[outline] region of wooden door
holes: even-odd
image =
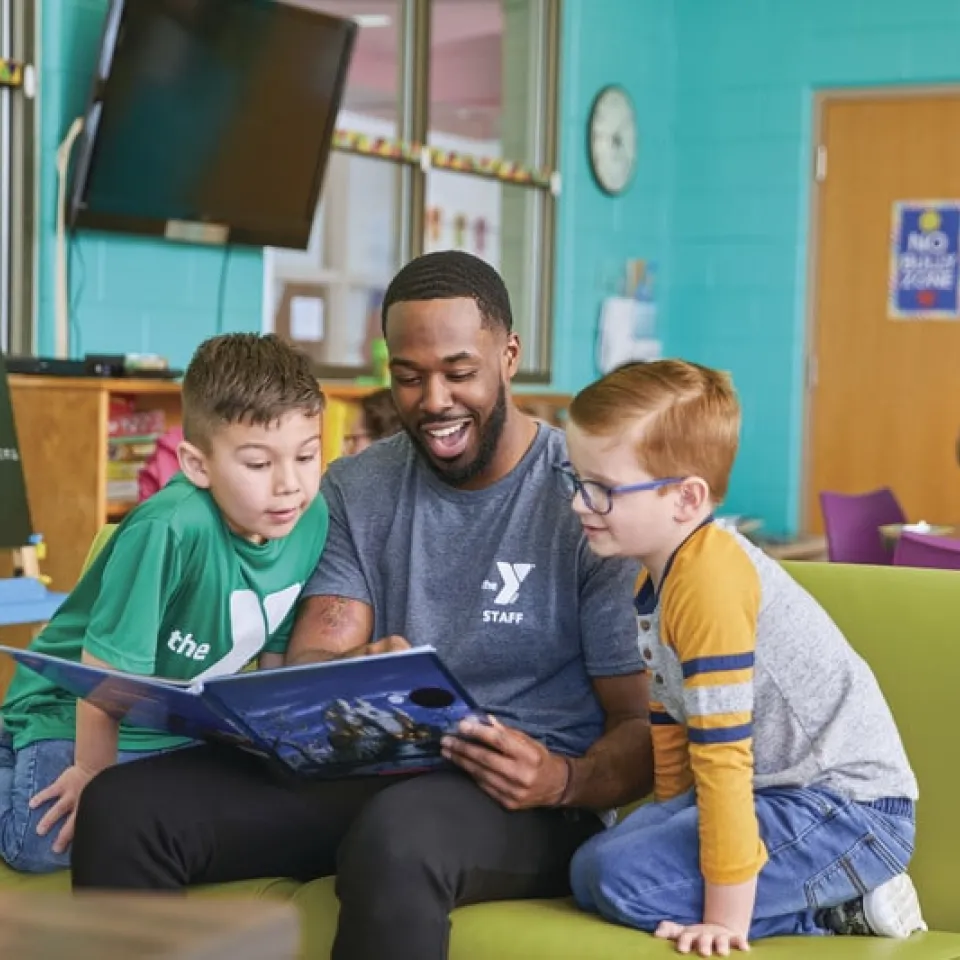
[[[911,520],[960,523],[960,468],[957,463],[957,439],[960,432],[960,320],[890,320],[888,308],[894,202],[960,199],[960,91],[950,95],[832,98],[825,100],[821,116],[821,182],[817,185],[816,280],[809,384],[805,524],[811,532],[823,530],[818,494],[823,490],[853,493],[891,486]]]

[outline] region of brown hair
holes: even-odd
[[[653,362],[631,363],[616,369],[580,392],[573,400],[569,412],[570,419],[585,432],[605,437],[625,428],[641,425],[636,437],[636,454],[640,466],[654,478],[681,476],[699,476],[708,484],[712,499],[718,503],[725,497],[738,446],[741,415],[739,402],[730,377],[726,373],[681,360],[662,360]]]
[[[375,441],[394,435],[402,429],[402,424],[390,390],[385,388],[374,392],[363,397],[360,402],[364,423],[371,439]]]
[[[199,346],[189,364],[182,383],[183,427],[185,440],[206,448],[213,433],[221,426],[242,421],[259,425],[273,424],[288,412],[300,411],[307,416],[318,416],[324,408],[324,397],[306,354],[272,334],[231,333],[208,339]]]

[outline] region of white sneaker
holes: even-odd
[[[908,874],[902,872],[866,895],[863,899],[863,911],[866,921],[874,935],[891,938],[904,939],[917,932],[927,931],[927,925],[923,920],[917,892]]]

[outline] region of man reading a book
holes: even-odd
[[[73,865],[75,887],[161,889],[263,876],[290,876],[304,881],[335,874],[341,910],[333,956],[338,960],[439,960],[447,956],[450,910],[465,903],[568,895],[568,864],[577,847],[603,828],[613,807],[647,794],[652,783],[647,701],[632,606],[636,564],[595,557],[558,485],[556,469],[566,458],[563,434],[520,413],[509,391],[521,357],[507,292],[496,270],[464,252],[446,251],[417,258],[401,270],[386,292],[382,313],[396,404],[406,431],[331,465],[321,486],[331,514],[328,542],[303,600],[286,661],[291,664],[364,656],[430,643],[493,719],[466,724],[445,740],[446,769],[416,775],[320,782],[282,780],[243,752],[204,745],[106,772],[87,788],[81,806]]]

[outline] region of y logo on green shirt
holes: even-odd
[[[262,651],[270,637],[283,622],[293,607],[299,595],[302,584],[296,583],[280,591],[265,595],[262,604],[257,593],[250,589],[235,590],[230,594],[229,609],[232,647],[220,660],[197,675],[193,680],[198,680],[237,673]],[[197,654],[206,644],[197,645],[192,657],[198,660]],[[179,654],[185,651],[176,649]]]

